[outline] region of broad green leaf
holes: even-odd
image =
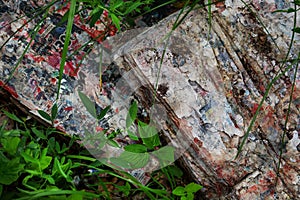
[[[126,128],[129,128],[132,124],[136,118],[137,117],[137,113],[138,109],[137,103],[135,100],[130,107],[128,113],[127,112],[126,123]]]
[[[139,144],[130,144],[132,145],[128,145],[124,147],[125,150],[130,152],[139,153],[143,153],[147,152],[147,147],[143,145]]]
[[[34,127],[30,129],[32,130],[32,132],[39,138],[43,139],[47,139],[47,138],[43,132],[39,130]]]
[[[17,151],[19,143],[20,143],[21,139],[18,137],[9,137],[1,139],[1,143],[3,147],[4,151],[5,151],[11,155],[15,155]]]
[[[165,146],[157,150],[152,152],[152,155],[156,156],[159,160],[160,161],[162,166],[164,166],[174,162],[175,161],[174,154],[174,147],[170,146]]]
[[[51,119],[51,116],[49,114],[42,110],[38,110],[38,112],[41,116],[42,117],[47,120],[49,121],[53,121]]]
[[[194,183],[189,183],[189,184],[185,186],[185,191],[188,193],[195,193],[201,189],[202,189],[202,186],[198,184]]]
[[[294,3],[299,6],[300,6],[300,0],[294,0]]]
[[[19,178],[19,174],[24,168],[24,164],[20,164],[20,159],[18,158],[16,158],[12,160],[7,160],[0,156],[0,164],[1,162],[0,169],[0,184],[9,185],[14,182]]]
[[[141,168],[145,166],[148,163],[150,156],[148,153],[136,153],[125,151],[120,155],[120,156],[115,159],[119,159],[118,164],[120,165],[117,165],[121,167],[125,166],[128,169],[132,169]]]
[[[181,186],[177,186],[172,192],[172,194],[179,196],[183,196],[186,195],[185,188]]]
[[[23,121],[14,114],[12,113],[10,113],[4,110],[1,111],[6,115],[6,116],[15,121],[18,121],[16,122],[23,124],[21,123],[25,123]]]
[[[110,108],[110,106],[106,106],[108,107],[105,107],[97,117],[98,120],[100,120],[106,115]]]
[[[80,91],[78,91],[79,96],[82,102],[87,110],[95,119],[97,118],[95,104],[84,94]]]
[[[51,117],[52,121],[56,118],[58,110],[58,108],[57,103],[53,103],[55,104],[52,106],[51,113]]]
[[[122,29],[120,27],[120,20],[114,13],[110,13],[111,18],[113,23],[117,28],[118,30]]]

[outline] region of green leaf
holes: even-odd
[[[176,195],[177,196],[182,196],[186,195],[185,188],[181,186],[177,186],[172,192],[172,194]]]
[[[58,109],[57,103],[56,103],[52,106],[51,113],[51,118],[52,120],[50,121],[54,121],[54,119],[55,119],[57,115]]]
[[[51,175],[47,174],[42,174],[42,176],[41,177],[47,180],[50,184],[55,185],[55,181],[52,177]]]
[[[151,126],[140,121],[139,120],[138,127],[139,132],[141,139],[142,137],[143,142],[149,149],[153,149],[155,147],[160,145],[160,140],[155,127]]]
[[[172,163],[175,161],[174,155],[174,151],[175,151],[174,147],[170,146],[165,146],[157,150],[152,152],[152,155],[156,156],[159,160],[161,163],[161,164],[163,167]]]
[[[192,193],[187,193],[186,199],[189,200],[194,200],[194,194]]]
[[[135,100],[130,107],[128,113],[127,112],[126,123],[126,128],[129,128],[132,124],[136,118],[137,117],[137,113],[138,109],[137,103]]]
[[[118,8],[122,6],[123,4],[124,6],[124,4],[123,0],[114,0],[116,1],[111,1],[110,4],[110,9],[113,11]]]
[[[43,132],[39,130],[34,127],[30,129],[32,130],[32,132],[39,138],[43,139],[47,139],[47,138]]]
[[[62,167],[62,166],[59,161],[57,157],[55,157],[54,162],[55,167],[58,172],[66,179],[68,178],[67,173],[66,175]]]
[[[47,120],[49,121],[53,121],[52,120],[49,114],[42,110],[38,110],[38,112],[41,116],[42,117]]]
[[[105,107],[97,117],[98,120],[100,120],[106,115],[110,108],[110,106],[106,106],[108,107]]]
[[[20,159],[18,158],[16,158],[12,160],[8,160],[0,156],[0,164],[1,162],[0,169],[0,184],[9,185],[16,181],[19,177],[19,173],[24,169],[24,164],[20,164]]]
[[[189,184],[185,186],[185,191],[188,193],[195,193],[201,189],[202,189],[202,186],[198,184],[194,183],[189,183]]]
[[[97,7],[91,12],[91,16],[89,22],[90,27],[94,27],[94,26],[97,21],[98,20],[99,20],[103,12],[103,9],[99,7]]]
[[[52,160],[52,157],[48,156],[47,155],[48,148],[44,148],[42,151],[41,155],[39,161],[40,159],[40,164],[41,170],[43,170],[47,168],[50,164]]]
[[[138,141],[139,139],[136,134],[128,129],[127,130],[127,131],[129,138],[133,140]]]
[[[122,29],[120,27],[120,20],[114,13],[110,13],[111,18],[113,23],[117,28],[118,30]]]
[[[167,166],[169,167],[167,168],[169,173],[173,176],[179,178],[183,176],[183,174],[182,170],[175,165],[169,165],[171,166]]]
[[[4,110],[1,111],[6,115],[6,116],[15,121],[17,121],[17,122],[22,124],[23,123],[24,123],[22,120],[12,113],[10,113]]]
[[[9,137],[1,139],[1,143],[3,147],[4,151],[5,151],[11,155],[15,155],[17,151],[19,143],[20,143],[21,139],[18,137]]]
[[[96,111],[95,106],[95,105],[86,95],[79,91],[78,92],[79,96],[82,102],[89,113],[96,119],[97,119]]]
[[[299,33],[300,33],[300,27],[298,27],[291,29],[294,31],[292,32]]]
[[[294,3],[299,6],[300,6],[300,0],[294,0]]]
[[[115,141],[113,139],[109,139],[108,141],[107,139],[107,143],[112,146],[115,147],[120,148],[119,144]]]
[[[139,144],[130,144],[132,145],[128,145],[124,147],[125,150],[130,152],[139,153],[143,153],[147,152],[147,147],[143,145]]]
[[[128,169],[132,169],[141,168],[145,166],[148,163],[150,156],[148,153],[135,153],[127,151],[123,151],[121,155],[114,160],[115,164],[120,167],[124,167]],[[117,163],[116,161],[117,158]],[[112,162],[112,159],[111,160]]]
[[[26,163],[30,163],[34,164],[39,165],[39,160],[36,158],[35,158],[28,154],[24,152],[19,153],[21,154],[21,155],[24,159]]]
[[[83,200],[84,195],[82,194],[74,194],[70,195],[67,199],[68,200]]]

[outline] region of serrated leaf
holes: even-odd
[[[177,186],[172,192],[172,194],[179,196],[183,196],[186,195],[185,188],[181,186]]]
[[[97,119],[95,104],[84,94],[80,91],[78,91],[79,96],[82,102],[89,113],[96,119]]]
[[[14,114],[6,111],[4,110],[1,111],[8,117],[13,120],[18,122],[19,123],[25,123],[23,121]]]
[[[203,186],[200,185],[195,183],[189,183],[189,184],[185,186],[185,191],[188,193],[195,193],[201,189],[202,189]]]
[[[108,106],[104,108],[97,117],[98,120],[100,120],[106,115],[110,108],[110,106]]]
[[[56,118],[58,110],[58,107],[56,103],[52,106],[51,113],[51,121],[52,121]]]
[[[43,118],[49,121],[52,121],[50,115],[44,111],[42,110],[38,110],[38,112],[41,116]]]
[[[129,128],[137,117],[137,113],[138,109],[137,103],[135,100],[130,107],[128,113],[127,112],[126,123],[126,128]]]
[[[147,152],[147,147],[143,145],[139,144],[130,144],[132,145],[128,145],[124,147],[125,150],[130,152],[139,153],[143,153]]]
[[[293,32],[298,33],[300,33],[300,27],[297,27],[293,29],[292,28]]]

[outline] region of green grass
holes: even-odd
[[[104,165],[87,152],[85,148],[77,143],[78,138],[65,135],[52,128],[46,128],[37,124],[36,122],[21,118],[14,114],[6,111],[2,112],[18,124],[16,129],[6,129],[6,122],[0,128],[0,195],[1,199],[47,199],[110,199],[115,195],[122,195],[129,199],[140,192],[152,200],[158,199],[173,200],[177,194],[168,193],[165,185],[159,184],[156,179],[165,173],[174,191],[178,187],[186,187],[183,185],[177,185],[178,180],[182,177],[183,173],[179,168],[173,165],[167,167],[160,171],[153,172],[151,181],[146,185],[143,185],[131,175],[123,171],[119,171],[113,166]],[[115,177],[125,182],[122,186],[102,180],[101,176],[109,177]],[[76,176],[84,177],[88,180],[94,180],[88,185],[78,185],[75,181]],[[110,192],[107,189],[109,185],[114,185],[116,192]],[[194,184],[196,188],[191,193],[198,191],[201,187]],[[98,190],[97,185],[102,185],[103,190]],[[94,171],[92,174],[88,171],[92,169]]]
[[[17,188],[12,195],[17,195],[19,199],[38,199],[42,197],[58,196],[73,199],[82,199],[83,196],[93,198],[105,198],[110,199],[108,190],[104,189],[106,193],[99,193],[99,191],[87,192],[83,190],[78,190],[72,181],[74,178],[73,174],[79,169],[95,169],[99,173],[104,173],[109,174],[125,181],[129,184],[118,189],[126,196],[130,196],[130,194],[143,191],[150,199],[162,198],[163,199],[174,199],[176,195],[188,199],[192,197],[194,190],[188,188],[192,186],[177,186],[174,176],[167,167],[158,172],[164,174],[168,177],[173,193],[166,193],[164,186],[154,179],[146,186],[141,184],[131,176],[123,172],[116,173],[112,168],[108,168],[100,164],[89,154],[80,154],[83,152],[76,152],[81,155],[66,154],[76,145],[74,138],[68,138],[69,143],[62,143],[53,135],[59,133],[53,129],[47,129],[39,127],[35,125],[28,125],[26,120],[21,119],[13,114],[5,112],[6,115],[20,124],[20,128],[13,130],[5,130],[5,123],[0,129],[0,154],[1,162],[5,163],[0,170],[2,174],[0,181],[0,194],[5,195],[4,198],[10,198],[6,193],[8,187],[15,187]],[[63,18],[61,23],[67,22],[66,37],[62,53],[59,72],[59,79],[57,95],[57,99],[59,99],[62,78],[65,64],[70,55],[68,57],[68,46],[71,35],[74,16],[79,13],[79,2],[85,8],[92,8],[89,25],[94,26],[97,19],[99,19],[103,11],[107,11],[114,26],[121,32],[122,25],[126,24],[126,19],[132,18],[131,14],[132,12],[139,16],[168,4],[175,2],[171,0],[152,8],[150,7],[154,1],[150,0],[128,1],[112,0],[110,4],[105,4],[101,1],[83,0],[70,0],[70,9]],[[294,24],[291,28],[293,32],[286,56],[279,69],[281,69],[269,83],[256,111],[253,116],[251,121],[239,146],[236,158],[240,155],[259,114],[262,107],[274,83],[295,66],[294,77],[284,128],[281,139],[282,146],[285,142],[285,137],[289,118],[292,99],[300,57],[300,51],[297,58],[293,60],[288,60],[294,41],[295,34],[300,34],[300,28],[296,26],[297,12],[299,10],[300,0],[294,1],[294,7],[287,10],[280,10],[276,12],[294,13]],[[198,6],[199,1],[185,1],[185,4],[179,12],[171,30],[164,39],[165,44],[164,49],[160,63],[155,86],[155,92],[157,89],[163,61],[171,34],[185,19],[192,10]],[[31,13],[33,16],[27,23],[43,13],[43,17],[31,33],[31,39],[6,82],[8,82],[13,76],[41,27],[41,23],[47,18],[49,9],[57,1],[53,1],[42,8]],[[153,149],[158,145],[157,140],[156,132],[150,140],[143,139],[141,146],[137,146],[127,147],[127,150],[134,153],[147,153],[148,149]],[[81,99],[88,110],[96,119],[100,120],[106,113],[102,113],[98,117],[94,111],[93,102],[87,98],[84,94],[81,94]],[[126,120],[127,125],[126,130],[130,127],[137,118],[135,105],[132,105]],[[42,111],[38,111],[44,118],[53,123],[57,113],[57,107],[54,106],[50,115]],[[210,28],[213,21],[211,8],[212,2],[209,0],[207,5],[200,7],[208,9],[208,21]],[[254,14],[266,33],[270,36],[269,32],[257,14],[252,10],[248,4],[241,0],[253,15]],[[277,175],[279,175],[279,171],[282,160],[283,147],[281,147],[277,169]],[[9,37],[9,38],[0,48],[1,50],[13,36],[27,24],[25,24]],[[138,125],[140,129],[153,129],[140,121]],[[102,65],[99,66],[100,78],[99,83],[101,88],[102,81],[101,79],[102,69]],[[105,141],[113,143],[114,138],[106,138]],[[9,168],[13,169],[8,178],[6,173]],[[276,47],[280,50],[274,39],[270,37]],[[107,185],[98,179],[98,184]],[[136,139],[134,133],[131,134],[132,139]],[[153,184],[157,188],[150,188]],[[134,185],[139,187],[134,189]],[[11,166],[19,166],[14,168]],[[60,182],[64,184],[57,184]]]

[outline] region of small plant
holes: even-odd
[[[137,114],[138,110],[138,106],[135,100],[131,105],[128,112],[126,119],[126,127],[124,131],[128,134],[128,137],[132,140],[136,142],[136,144],[129,144],[124,146],[124,150],[119,157],[114,157],[110,158],[110,161],[117,166],[123,168],[127,169],[131,169],[142,168],[148,163],[150,159],[150,155],[154,155],[161,162],[161,166],[165,166],[173,162],[174,162],[174,148],[170,146],[160,147],[161,144],[157,129],[152,125],[144,122],[138,119]],[[87,140],[95,140],[100,141],[100,145],[99,143],[97,148],[102,149],[106,143],[112,146],[120,148],[123,145],[119,145],[114,139],[117,135],[115,131],[114,134],[105,135],[106,130],[98,132],[95,134],[91,134],[86,130],[87,135],[96,135],[96,138],[90,138]],[[90,100],[86,95],[79,91],[78,92],[79,96],[86,109],[92,116],[98,120],[101,120],[110,108],[109,106],[102,110],[102,112],[98,115],[96,114],[95,103]],[[137,126],[137,133],[130,130],[130,128],[136,126]]]
[[[181,186],[177,186],[172,192],[172,194],[177,195],[175,196],[180,196],[180,200],[194,200],[194,194],[202,188],[202,186],[198,184],[194,183],[191,183],[185,186],[186,187]]]

